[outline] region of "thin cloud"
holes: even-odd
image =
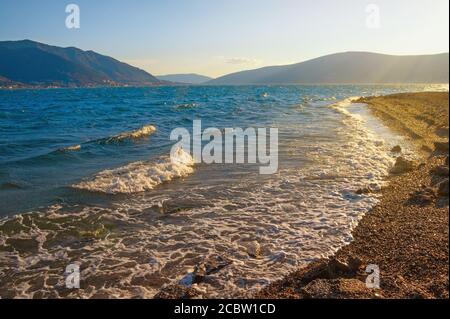
[[[234,58],[230,58],[225,61],[228,64],[235,64],[233,65],[240,64],[258,64],[260,60],[248,58],[242,58],[236,57]]]
[[[229,57],[219,56],[218,58],[224,62],[224,63],[234,65],[256,65],[261,63],[262,61],[258,59],[253,58],[241,57]]]

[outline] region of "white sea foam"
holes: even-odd
[[[156,130],[155,126],[151,125],[146,125],[136,130],[121,133],[112,137],[108,139],[108,142],[115,142],[120,141],[126,139],[137,139],[145,137],[150,135],[154,133]]]
[[[353,96],[355,97],[349,97],[343,100],[342,100],[330,105],[330,107],[347,116],[354,117],[356,116],[350,112],[349,112],[347,108],[359,99],[361,98],[357,96]]]
[[[81,145],[75,145],[67,147],[61,149],[60,151],[65,152],[75,152],[81,150]]]
[[[110,170],[106,170],[99,173],[89,180],[73,185],[74,188],[86,190],[94,192],[101,192],[109,194],[129,193],[136,193],[151,190],[163,183],[178,178],[186,177],[194,172],[194,162],[192,156],[179,147],[172,157],[166,157],[154,162],[135,162],[122,167]]]

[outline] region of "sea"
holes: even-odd
[[[151,298],[165,287],[176,284],[196,289],[206,298],[246,297],[301,266],[330,255],[352,241],[352,231],[361,219],[379,201],[379,191],[386,183],[386,178],[398,155],[391,152],[393,146],[400,145],[406,157],[416,157],[416,151],[408,139],[395,133],[373,116],[365,104],[354,103],[358,97],[420,91],[448,91],[448,85],[322,85],[274,86],[176,86],[172,87],[15,90],[0,90],[0,298]],[[192,132],[193,120],[201,120],[203,128],[278,128],[278,170],[273,174],[261,175],[258,164],[193,163],[190,152],[182,151],[185,161],[173,162],[169,153],[176,141],[170,139],[171,132],[178,127]],[[66,270],[69,265],[79,265],[80,288],[68,288]],[[207,269],[207,276],[197,277],[199,269]]]

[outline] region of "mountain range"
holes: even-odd
[[[449,53],[432,55],[397,56],[365,52],[349,52],[332,54],[296,64],[281,66],[273,66],[230,74],[214,79],[195,74],[177,74],[156,77],[145,71],[104,55],[91,51],[84,51],[74,47],[62,48],[28,40],[20,41],[0,41],[0,86],[27,87],[47,87],[51,86],[64,87],[127,86],[144,86],[190,84],[225,85],[259,85],[282,84],[367,84],[402,83],[449,83]]]
[[[160,80],[183,84],[196,84],[196,85],[205,83],[211,80],[212,80],[212,78],[205,76],[197,74],[173,74],[169,75],[160,75],[156,77]]]
[[[324,56],[304,62],[290,65],[266,67],[254,70],[238,72],[224,76],[208,82],[211,85],[290,84],[360,84],[405,83],[449,83],[449,53],[430,55],[406,56],[397,56],[365,52],[345,52]]]
[[[162,82],[150,74],[142,70],[107,56],[102,55],[92,51],[84,51],[74,47],[64,48],[48,45],[28,40],[21,41],[0,41],[0,83],[17,83],[25,85],[74,87],[141,85],[158,85]]]

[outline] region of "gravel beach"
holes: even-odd
[[[274,283],[255,295],[256,298],[443,298],[449,298],[449,220],[448,191],[449,187],[448,164],[448,130],[449,98],[448,93],[411,93],[377,97],[365,98],[358,101],[368,104],[373,113],[389,126],[409,139],[416,145],[421,157],[421,162],[405,165],[402,159],[397,160],[396,172],[389,177],[389,186],[381,190],[382,194],[380,203],[368,214],[362,220],[354,231],[354,241],[337,252],[333,258],[318,261],[287,276],[282,280]],[[367,285],[368,277],[376,267],[379,271],[379,288]],[[399,158],[402,150],[398,147]]]

